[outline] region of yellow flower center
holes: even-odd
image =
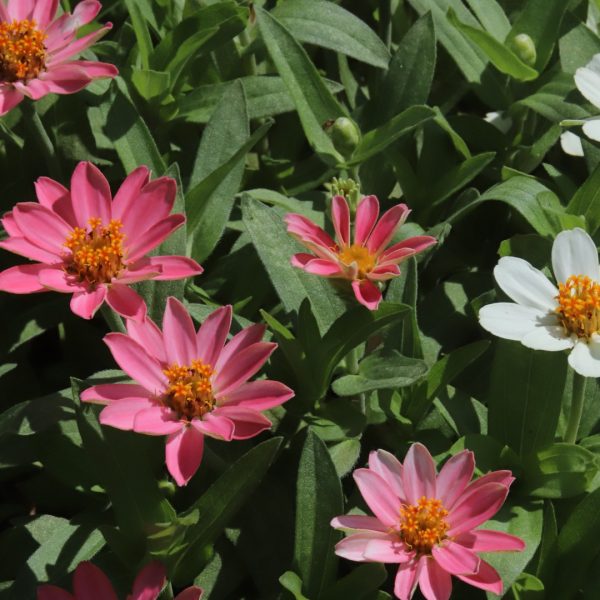
[[[36,78],[45,67],[46,49],[44,45],[45,34],[37,29],[35,21],[21,20],[10,23],[6,22],[0,23],[0,80],[5,82],[26,81]]]
[[[350,246],[342,246],[341,250],[338,250],[338,258],[343,264],[349,266],[353,263],[356,263],[358,270],[358,277],[363,278],[375,267],[376,261],[376,257],[364,246],[358,244],[354,244]]]
[[[403,505],[400,510],[400,520],[397,532],[403,542],[411,549],[421,554],[429,554],[434,546],[444,540],[449,526],[445,519],[448,513],[439,499],[427,498],[423,496],[416,505]]]
[[[201,417],[213,410],[215,403],[210,379],[214,372],[211,366],[204,363],[200,360],[195,360],[189,365],[180,365],[176,363],[163,370],[169,381],[169,386],[163,398],[163,403],[170,408],[178,413],[179,417],[188,420]]]
[[[104,226],[100,218],[91,218],[88,222],[89,227],[85,229],[76,226],[63,244],[71,251],[71,255],[67,258],[66,272],[77,277],[81,281],[86,281],[92,285],[99,283],[108,283],[124,268],[123,259],[124,254],[123,245],[124,235],[121,231],[123,224],[118,220],[111,220],[108,225]]]
[[[556,310],[563,326],[568,333],[573,333],[580,337],[588,338],[600,329],[600,285],[587,276],[579,275],[573,275],[567,279],[566,283],[559,283],[559,293],[556,298],[559,305]]]

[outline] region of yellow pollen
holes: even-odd
[[[449,526],[445,519],[448,514],[440,500],[423,497],[414,505],[401,505],[399,525],[395,531],[409,548],[420,554],[430,554],[434,545],[441,543],[446,537]]]
[[[375,267],[376,261],[376,257],[364,246],[358,244],[354,244],[350,246],[344,246],[339,250],[337,251],[339,260],[345,265],[349,266],[353,263],[356,263],[358,270],[358,278],[363,278]]]
[[[113,219],[104,227],[101,218],[89,218],[87,228],[76,227],[67,238],[64,244],[71,252],[66,258],[66,272],[77,277],[80,282],[86,281],[93,286],[99,283],[109,283],[124,267],[123,259],[124,255],[123,243],[125,236],[121,231],[122,227],[121,221]]]
[[[27,81],[37,77],[45,67],[46,50],[44,43],[46,35],[37,29],[35,21],[29,20],[14,21],[12,23],[4,22],[0,23],[0,80],[4,82]]]
[[[588,338],[600,329],[600,284],[583,275],[573,275],[567,279],[566,283],[559,283],[559,293],[556,299],[559,305],[556,310],[560,320],[567,333],[575,334],[579,337]]]
[[[211,366],[204,363],[200,360],[195,360],[189,365],[180,365],[176,363],[163,370],[169,381],[169,386],[163,398],[164,405],[177,412],[180,418],[191,420],[195,418],[201,418],[215,407],[215,400],[213,396],[211,380],[210,379],[214,372]]]

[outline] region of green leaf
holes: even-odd
[[[387,572],[383,564],[373,563],[367,563],[359,566],[355,568],[347,575],[337,581],[333,588],[324,595],[323,600],[348,600],[350,597],[353,600],[364,600],[373,598],[373,594],[384,582],[387,578]]]
[[[289,31],[271,14],[260,8],[256,7],[257,20],[261,34],[271,57],[295,105],[307,139],[315,151],[326,163],[333,164],[342,162],[343,158],[335,149],[331,140],[323,129],[324,123],[342,116],[348,116],[343,108],[332,95],[305,51]]]
[[[302,581],[297,574],[291,571],[286,571],[279,579],[280,584],[281,583],[282,587],[289,591],[294,596],[295,600],[310,600],[302,594]]]
[[[339,478],[343,477],[350,472],[358,460],[360,455],[361,447],[360,441],[356,439],[346,439],[330,447],[329,448],[329,452]]]
[[[567,371],[567,360],[561,353],[534,351],[515,342],[498,340],[492,366],[490,390],[487,398],[489,409],[489,434],[514,449],[519,455],[523,456],[549,445],[553,442],[559,418]],[[506,375],[510,373],[510,385],[507,385]]]
[[[299,41],[327,48],[379,68],[387,68],[390,57],[389,53],[385,45],[377,35],[365,23],[343,8],[331,2],[323,0],[286,0],[286,2],[279,4],[273,13],[290,31]]]
[[[515,600],[543,600],[544,596],[544,585],[538,578],[528,573],[522,573],[517,579],[513,585],[512,590]]]
[[[585,217],[588,231],[592,236],[597,232],[600,225],[600,165],[598,165],[583,184],[577,190],[571,199],[566,209],[569,214],[582,215]]]
[[[343,514],[343,496],[340,482],[326,446],[312,431],[307,430],[306,438],[301,454],[296,487],[296,517],[294,551],[294,566],[303,581],[303,590],[309,598],[320,598],[324,592],[335,580],[337,558],[334,552],[334,546],[341,536],[330,525],[331,518]]]
[[[131,80],[140,95],[146,100],[151,100],[156,99],[168,93],[170,87],[171,77],[168,72],[160,71],[156,71],[148,69],[139,69],[134,67],[132,70]]]
[[[174,564],[171,572],[174,582],[178,585],[187,585],[198,573],[202,560],[201,549],[213,543],[260,483],[277,454],[282,438],[273,438],[257,445],[234,463],[211,486],[182,516],[195,520],[194,524],[188,527],[184,539],[185,545],[174,559]]]
[[[303,249],[287,232],[284,224],[278,213],[258,202],[245,197],[242,202],[242,211],[244,224],[277,292],[287,311],[298,312],[304,298],[309,299],[320,330],[324,331],[345,311],[345,305],[335,292],[330,282],[323,278],[306,273],[291,266],[290,260],[293,255]]]
[[[538,72],[522,61],[518,56],[502,43],[486,31],[465,24],[460,21],[454,11],[451,8],[448,13],[449,21],[471,41],[479,47],[488,57],[492,63],[499,71],[512,77],[520,81],[527,81],[535,79],[539,76]]]
[[[485,29],[487,31],[499,41],[504,41],[511,28],[511,24],[502,7],[496,0],[466,0],[466,3]]]
[[[592,58],[596,54],[600,52],[600,36],[584,23],[579,23],[576,27],[570,28],[559,40],[559,48],[560,62],[565,76],[570,77],[573,89],[574,85],[572,77],[577,69],[587,64]]]
[[[150,65],[150,55],[152,51],[152,40],[147,26],[147,22],[137,1],[135,0],[125,0],[125,4],[130,15],[132,24],[136,38],[141,62],[144,70],[148,70]]]

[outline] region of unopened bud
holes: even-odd
[[[360,130],[354,121],[346,117],[339,117],[334,122],[330,130],[330,135],[336,150],[346,158],[350,157],[360,142],[361,136]]]
[[[348,203],[352,217],[355,214],[356,208],[362,196],[360,189],[360,185],[352,179],[339,179],[334,177],[330,183],[325,184],[326,189],[330,192],[332,197],[337,195],[344,197]]]
[[[522,33],[515,36],[511,41],[511,46],[513,50],[523,62],[530,66],[534,66],[537,58],[537,54],[535,45],[531,37],[524,33]]]

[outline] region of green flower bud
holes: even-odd
[[[330,183],[325,184],[326,189],[330,192],[332,197],[337,195],[342,196],[345,198],[349,205],[351,215],[355,215],[356,208],[358,203],[362,197],[360,190],[360,185],[352,179],[339,179],[334,177]]]
[[[346,158],[350,157],[360,142],[361,136],[359,128],[351,119],[344,117],[339,117],[334,122],[330,130],[330,135],[336,150]]]
[[[537,56],[535,45],[531,37],[524,33],[522,33],[515,36],[511,41],[511,48],[523,62],[530,66],[534,66],[536,62]]]

